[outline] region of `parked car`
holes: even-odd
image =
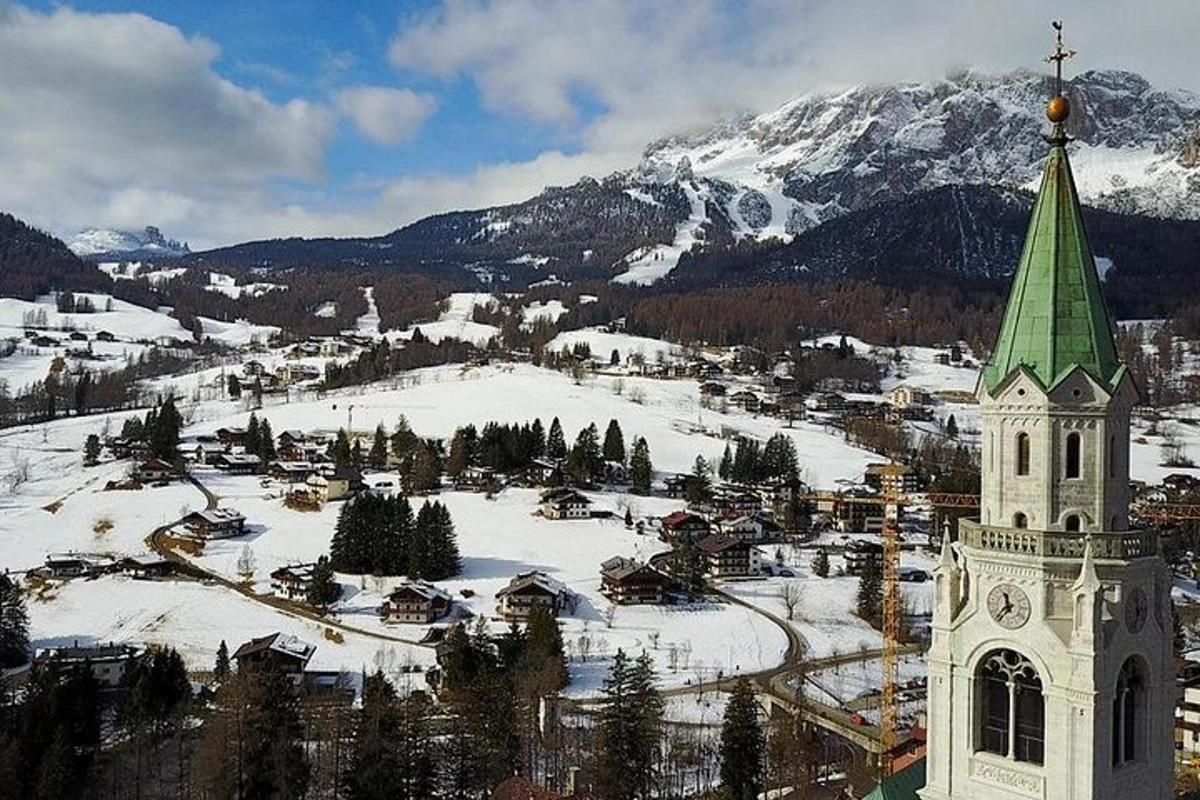
[[[929,573],[925,570],[913,567],[900,567],[897,574],[898,580],[902,582],[922,583],[928,581],[931,577]]]

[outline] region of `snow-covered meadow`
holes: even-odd
[[[440,494],[455,522],[464,571],[439,585],[453,595],[462,612],[495,620],[495,593],[517,572],[539,568],[568,586],[579,600],[563,618],[564,636],[572,661],[572,695],[587,696],[597,692],[616,648],[653,656],[665,687],[678,687],[716,676],[774,668],[788,649],[781,619],[803,638],[809,659],[879,648],[881,635],[853,614],[858,580],[842,574],[834,538],[829,579],[811,574],[811,550],[782,547],[783,564],[793,576],[726,582],[720,588],[747,605],[714,601],[690,605],[611,607],[600,591],[599,563],[615,554],[645,559],[666,548],[659,540],[622,524],[627,506],[635,518],[657,517],[680,508],[682,501],[610,491],[589,493],[596,509],[615,513],[608,519],[553,521],[537,516],[537,491],[510,487],[492,497],[446,489]],[[402,414],[419,436],[447,439],[459,425],[560,420],[569,443],[584,426],[619,420],[628,445],[636,435],[646,437],[658,476],[690,470],[697,454],[715,464],[731,438],[742,435],[764,440],[779,431],[794,440],[805,480],[817,487],[832,487],[861,480],[865,466],[880,457],[850,445],[818,416],[788,425],[773,417],[702,407],[698,380],[642,378],[619,368],[580,378],[523,364],[437,367],[409,372],[386,382],[323,393],[309,389],[267,398],[257,413],[276,430],[333,431],[346,426],[367,437],[380,424],[391,431]],[[49,585],[29,606],[36,647],[70,641],[162,642],[177,646],[194,669],[207,669],[222,638],[230,645],[278,630],[295,634],[317,646],[313,668],[355,671],[380,665],[398,671],[432,662],[432,649],[417,645],[427,626],[383,623],[376,610],[397,579],[339,575],[345,591],[330,620],[345,627],[328,636],[325,625],[268,605],[220,584],[187,580],[144,582],[116,577]],[[22,571],[40,565],[47,553],[71,550],[119,555],[143,552],[151,531],[205,505],[203,493],[188,483],[131,491],[104,491],[105,484],[127,475],[129,461],[84,468],[81,447],[88,433],[117,432],[128,414],[110,414],[0,431],[0,473],[9,474],[22,462],[28,477],[0,500],[0,567]],[[238,580],[238,559],[247,546],[254,559],[253,591],[266,595],[271,571],[286,563],[309,562],[328,551],[340,503],[307,514],[283,507],[283,486],[257,477],[232,477],[203,466],[195,474],[216,496],[248,517],[248,533],[238,539],[209,542],[194,563],[227,580]],[[227,368],[218,367],[191,374],[157,379],[155,387],[178,394],[188,439],[249,421],[248,400],[211,399]],[[897,364],[888,348],[876,348],[877,357],[893,365],[876,400],[901,383],[935,391],[967,392],[975,388],[976,369],[936,364],[934,349],[905,347]],[[617,350],[622,361],[639,352],[648,363],[683,358],[683,348],[661,341],[593,328],[560,334],[549,346],[560,350],[585,341],[598,360]],[[113,311],[89,315],[89,323],[125,338],[106,347],[136,349],[133,338],[184,334],[168,315],[115,303]],[[471,321],[473,307],[490,295],[455,294],[438,321],[419,327],[430,339],[451,335],[483,342],[497,329]],[[1160,466],[1162,439],[1136,423],[1132,477],[1152,481],[1173,470]],[[1186,453],[1200,454],[1200,412],[1186,410],[1157,426],[1176,435]],[[25,376],[42,377],[52,355],[13,356],[0,362],[0,375],[14,385]],[[25,311],[42,309],[57,322],[52,302],[46,297],[33,304],[0,300],[0,324],[18,336]],[[955,414],[964,439],[978,426],[978,407],[967,401],[937,405],[938,419]],[[205,330],[239,346],[270,331],[204,322]],[[905,598],[918,615],[930,610],[932,584],[904,584]],[[790,622],[780,589],[788,581],[799,586],[801,600]],[[525,323],[565,312],[559,303],[526,307]],[[903,565],[932,569],[931,555],[905,551]],[[281,350],[249,354],[269,369],[285,360]],[[378,326],[378,315],[368,291],[369,310],[360,327],[367,334]],[[718,707],[686,707],[679,715],[719,713]],[[871,345],[851,339],[857,352],[869,352]],[[774,564],[775,546],[765,546],[764,557]],[[936,432],[937,422],[917,424]]]

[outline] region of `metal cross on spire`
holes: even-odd
[[[1063,45],[1061,21],[1053,21],[1052,26],[1056,32],[1056,43],[1054,51],[1044,58],[1047,63],[1054,63],[1056,68],[1056,95],[1062,96],[1062,65],[1064,61],[1069,59],[1076,55],[1076,51],[1067,49]]]

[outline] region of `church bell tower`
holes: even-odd
[[[1170,583],[1155,533],[1129,530],[1128,507],[1130,413],[1138,395],[1127,369],[1119,361],[1066,150],[1070,105],[1062,90],[1062,63],[1075,54],[1063,48],[1060,25],[1056,47],[1048,60],[1057,66],[1056,92],[1047,105],[1049,154],[994,351],[976,389],[982,413],[982,495],[979,521],[961,521],[958,547],[945,541],[937,571],[928,691],[928,749],[923,800],[1164,800],[1172,796],[1174,680]]]

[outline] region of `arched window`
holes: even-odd
[[[1024,529],[1028,527],[1028,520],[1026,514],[1019,512],[1013,515],[1013,527],[1019,529]]]
[[[1030,469],[1030,439],[1027,433],[1022,432],[1017,435],[1016,440],[1016,475],[1029,475]]]
[[[1081,473],[1081,439],[1080,434],[1076,432],[1071,432],[1066,439],[1065,474],[1065,478],[1079,478]]]
[[[979,673],[981,711],[978,750],[998,754],[1014,760],[1039,764],[1043,763],[1045,716],[1041,681],[1032,663],[1015,651],[1005,649],[991,652],[980,662]]]
[[[1136,760],[1142,755],[1140,741],[1143,734],[1140,716],[1143,712],[1145,685],[1143,672],[1137,659],[1132,657],[1126,660],[1119,673],[1113,700],[1112,763],[1117,766]]]
[[[1081,528],[1080,516],[1073,514],[1067,516],[1064,521],[1064,529],[1068,532],[1079,532]]]

